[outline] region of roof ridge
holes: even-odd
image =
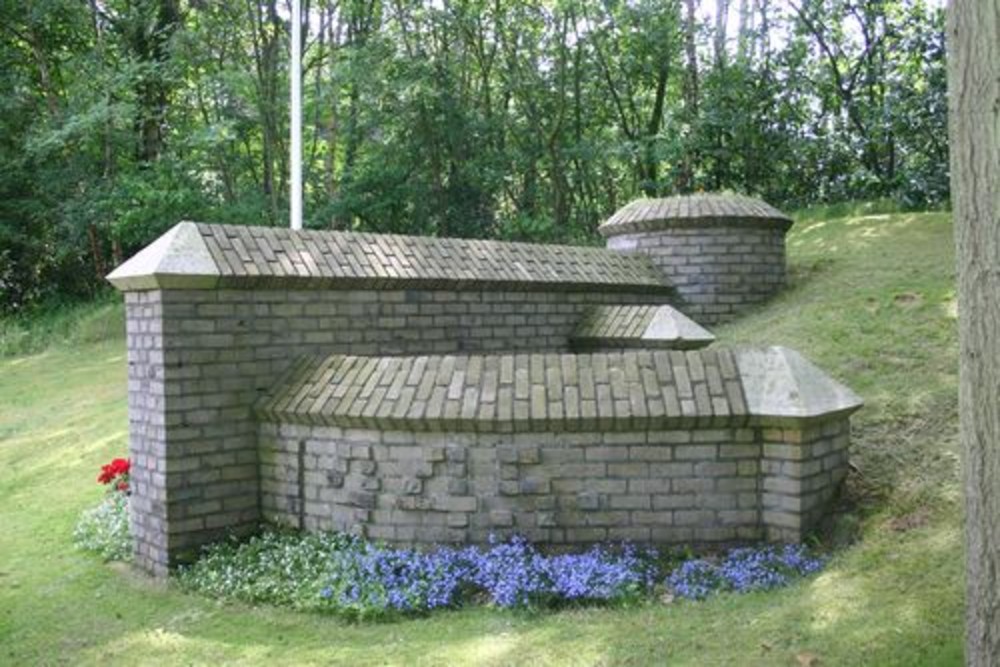
[[[311,288],[469,288],[486,286],[515,290],[549,289],[560,291],[595,289],[602,291],[624,291],[638,288],[658,293],[673,292],[647,256],[625,254],[599,247],[366,233],[335,230],[305,230],[225,224],[181,222],[107,276],[120,290],[276,286]]]

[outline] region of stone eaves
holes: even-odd
[[[780,346],[740,348],[736,350],[735,357],[747,398],[749,412],[757,418],[775,423],[787,422],[799,422],[847,414],[855,411],[863,405],[862,399],[847,387],[832,378],[795,350]]]
[[[394,357],[362,357],[337,354],[322,358],[311,357],[300,360],[257,407],[258,416],[269,421],[390,429],[499,431],[613,429],[638,429],[669,425],[684,426],[739,425],[747,419],[746,403],[731,350],[685,352],[639,350],[620,352],[470,355]]]

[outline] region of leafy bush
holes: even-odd
[[[703,599],[716,592],[725,591],[746,592],[754,590],[764,590],[787,585],[795,579],[818,571],[824,564],[823,559],[812,555],[804,545],[786,545],[782,547],[762,547],[733,549],[718,563],[700,559],[687,561],[671,573],[667,580],[668,585],[676,595],[690,599]]]
[[[99,505],[84,512],[76,524],[73,535],[75,544],[82,549],[96,553],[106,560],[130,561],[132,557],[132,540],[128,515],[128,497],[126,493],[114,492],[107,495]]]
[[[320,593],[337,571],[338,562],[336,556],[340,551],[359,549],[358,541],[341,533],[297,533],[269,530],[243,541],[233,539],[207,547],[197,563],[178,569],[177,578],[182,587],[214,597],[232,598],[250,602],[263,602],[303,609],[318,609],[324,606]]]

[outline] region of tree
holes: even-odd
[[[713,189],[742,190],[787,208],[885,196],[913,208],[939,204],[948,198],[943,10],[932,0],[721,0],[713,5],[687,0],[309,0],[303,40],[306,226],[558,242],[595,242],[595,225],[631,198]],[[286,223],[288,0],[0,0],[0,312],[17,310],[47,299],[84,297],[103,285],[103,273],[181,218],[279,226]]]
[[[964,482],[966,505],[967,612],[966,664],[976,667],[991,667],[1000,663],[1000,397],[1000,245],[1000,4],[995,0],[952,0],[949,15],[949,62],[951,161],[958,273],[960,362],[959,403],[961,440],[964,456]]]

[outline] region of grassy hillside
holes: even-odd
[[[780,592],[721,597],[702,603],[650,604],[623,610],[594,609],[535,615],[471,609],[389,624],[356,625],[321,616],[214,602],[151,583],[121,567],[108,566],[71,548],[70,532],[79,511],[99,500],[101,491],[94,479],[100,464],[126,450],[125,359],[120,335],[103,342],[66,336],[73,344],[58,343],[39,353],[0,360],[0,664],[189,664],[590,665],[800,665],[816,655],[824,665],[948,665],[961,663],[962,568],[956,454],[956,352],[951,227],[945,214],[894,214],[802,222],[788,238],[793,283],[786,293],[756,314],[717,331],[722,340],[778,343],[795,347],[864,396],[868,406],[857,415],[849,498],[828,535],[845,544],[822,575]],[[92,320],[114,322],[118,315],[110,308]]]
[[[16,317],[0,318],[0,358],[38,353],[54,346],[77,346],[117,339],[124,340],[124,309],[121,297],[109,288],[95,303],[69,304],[51,306]]]

